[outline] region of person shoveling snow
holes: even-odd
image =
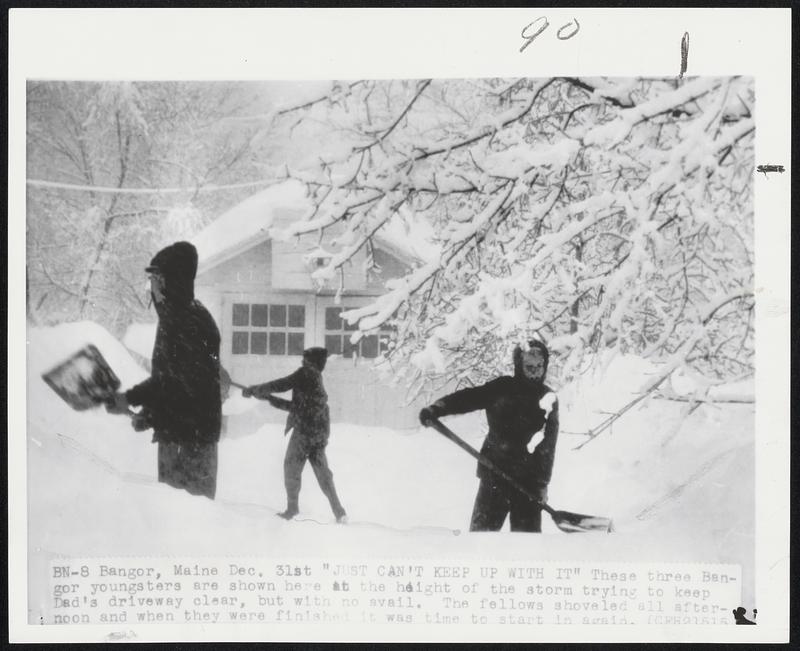
[[[489,432],[481,450],[482,454],[510,474],[537,496],[541,502],[546,501],[547,487],[551,476],[558,433],[558,404],[554,393],[543,383],[549,357],[547,349],[541,341],[531,340],[523,349],[518,345],[513,352],[514,376],[497,378],[481,386],[464,389],[443,397],[421,411],[420,420],[424,426],[431,426],[433,419],[452,414],[461,414],[482,409],[486,410]],[[480,482],[471,518],[470,531],[499,531],[509,515],[511,531],[541,532],[541,504],[531,500],[487,468],[479,464],[477,471]],[[542,428],[545,434],[534,450],[528,447]]]
[[[197,250],[189,242],[178,242],[156,253],[146,270],[150,277],[152,299],[159,319],[152,359],[152,373],[149,378],[125,392],[114,394],[107,408],[111,413],[129,413],[129,406],[141,406],[142,410],[133,422],[135,429],[154,428],[153,442],[158,442],[158,480],[172,486],[214,499],[217,479],[217,449],[221,427],[220,352],[220,334],[212,316],[194,296],[194,282],[198,261]]]
[[[299,511],[299,497],[303,467],[309,461],[322,491],[328,500],[337,522],[346,523],[346,513],[338,497],[333,480],[333,475],[329,468],[325,449],[330,435],[330,418],[326,392],[322,380],[322,373],[326,364],[328,352],[325,348],[315,347],[304,350],[302,366],[289,376],[243,389],[241,394],[245,397],[254,397],[268,401],[275,407],[289,412],[284,433],[293,430],[284,458],[284,478],[287,497],[287,509],[278,515],[286,519],[292,519]],[[291,402],[270,394],[292,390]]]
[[[561,531],[612,531],[610,519],[555,510],[547,504],[547,487],[551,478],[559,426],[557,396],[544,382],[550,353],[540,339],[533,339],[518,346],[513,351],[514,377],[502,376],[480,386],[457,391],[422,409],[419,418],[424,426],[434,428],[478,460],[477,474],[480,482],[471,517],[470,531],[499,531],[509,515],[511,531],[541,533],[541,510],[547,510]],[[437,420],[441,415],[462,414],[482,409],[486,411],[489,431],[480,453]]]

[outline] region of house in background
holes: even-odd
[[[419,405],[406,405],[405,392],[382,381],[371,365],[387,345],[391,332],[385,329],[366,335],[355,345],[349,341],[356,326],[345,323],[340,312],[367,304],[386,291],[386,280],[404,275],[415,262],[413,256],[388,240],[375,237],[372,255],[378,270],[367,270],[367,252],[363,248],[343,268],[335,287],[317,288],[310,274],[326,261],[310,254],[324,250],[336,233],[326,231],[322,240],[317,232],[284,242],[269,238],[269,228],[285,226],[306,214],[310,206],[303,185],[292,180],[270,187],[236,205],[192,238],[200,258],[195,287],[197,296],[211,312],[221,332],[221,363],[236,383],[250,385],[286,375],[300,366],[302,350],[312,346],[325,346],[331,354],[324,375],[333,421],[393,427],[415,427]],[[272,421],[285,419],[285,414],[262,402],[256,417]]]

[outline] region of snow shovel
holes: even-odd
[[[84,411],[107,402],[119,389],[121,382],[98,349],[89,343],[61,363],[41,375],[44,380],[73,410]]]
[[[434,418],[431,422],[432,426],[440,433],[474,457],[478,462],[503,479],[530,499],[538,503],[552,518],[558,528],[566,533],[600,531],[609,533],[614,530],[612,520],[608,518],[574,513],[563,511],[557,511],[544,502],[539,501],[538,497],[484,455],[467,443],[438,420]]]
[[[93,344],[88,344],[61,363],[41,375],[43,379],[70,407],[77,411],[84,411],[103,404],[109,404],[122,384],[100,351]],[[144,431],[150,427],[142,411],[138,413],[128,407],[125,412],[116,412],[131,418],[134,431]]]

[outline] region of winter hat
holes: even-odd
[[[324,370],[328,355],[327,349],[323,347],[312,347],[305,350],[303,354],[303,358],[320,371]]]
[[[165,285],[165,294],[170,300],[185,301],[191,301],[194,297],[194,290],[193,286],[198,264],[198,256],[196,248],[189,242],[181,241],[166,247],[158,252],[152,259],[145,271],[149,273],[158,273],[164,277]]]

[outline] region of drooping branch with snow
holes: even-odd
[[[280,118],[328,127],[337,145],[282,173],[305,182],[316,208],[283,236],[337,227],[344,230],[327,266],[315,272],[318,280],[335,279],[337,270],[376,235],[403,230],[405,243],[426,237],[424,252],[405,246],[417,263],[404,278],[388,283],[385,293],[370,305],[344,314],[365,332],[390,322],[397,326],[396,338],[383,363],[417,389],[442,379],[476,383],[506,367],[512,342],[537,332],[549,342],[562,381],[584,370],[602,349],[633,352],[666,361],[665,370],[689,365],[711,378],[739,375],[753,365],[752,184],[754,125],[752,80],[740,78],[640,79],[631,80],[556,78],[508,80],[365,81],[338,88],[343,91],[298,108],[283,108]]]

